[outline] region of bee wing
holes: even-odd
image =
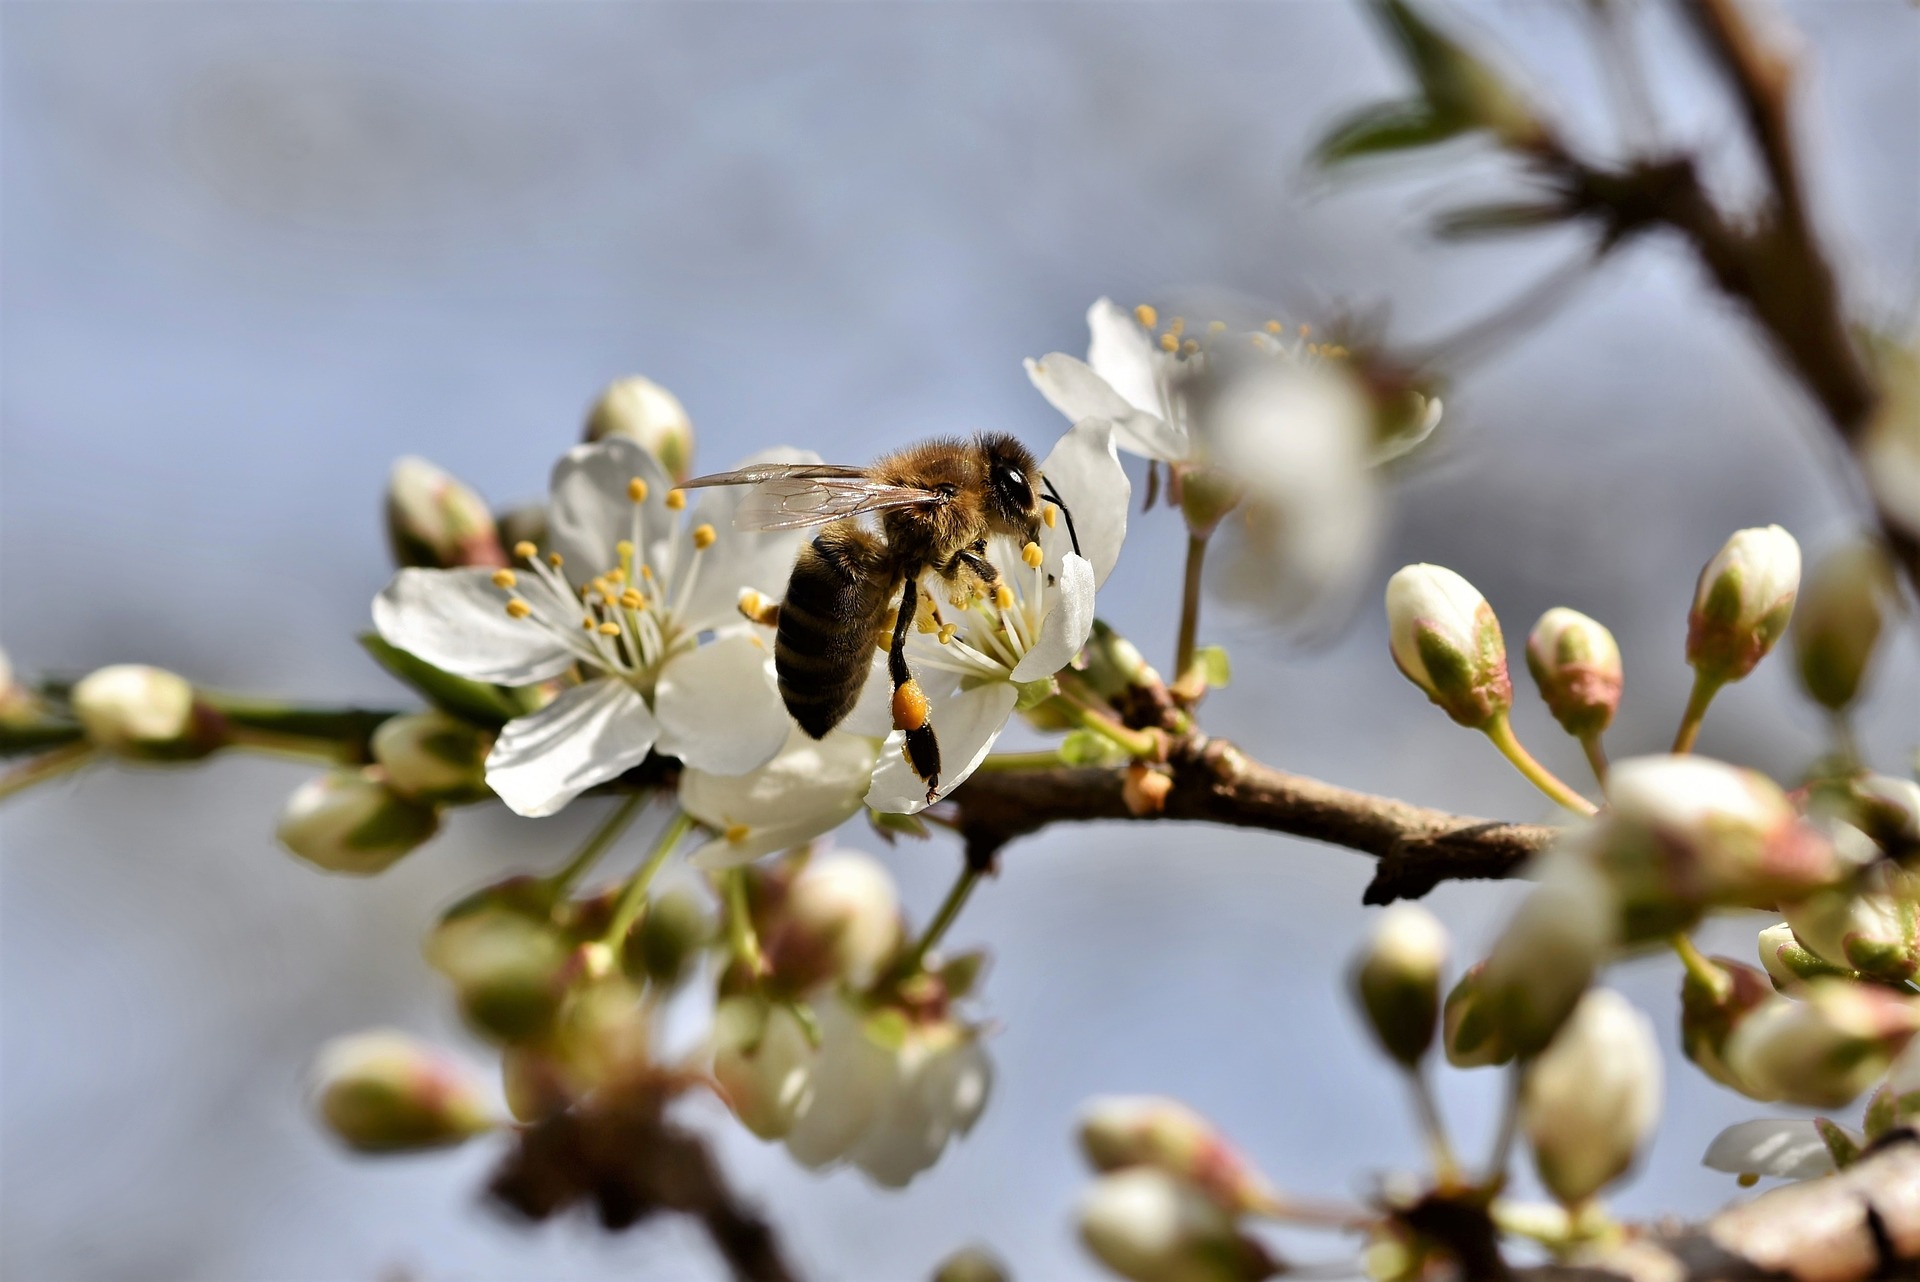
[[[941,496],[924,489],[886,485],[862,477],[782,476],[759,481],[735,513],[734,526],[741,531],[776,531],[800,529],[873,512],[906,506],[929,505],[941,501]]]

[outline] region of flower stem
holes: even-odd
[[[0,801],[39,784],[77,770],[94,759],[93,746],[83,740],[67,744],[32,758],[0,775]]]
[[[1700,952],[1685,932],[1678,932],[1671,936],[1669,942],[1681,961],[1689,976],[1702,985],[1718,1000],[1724,1000],[1730,993],[1732,980],[1723,970]]]
[[[1553,774],[1527,752],[1515,735],[1505,714],[1501,714],[1482,728],[1483,732],[1518,771],[1548,797],[1565,808],[1581,815],[1593,815],[1598,808]]]
[[[976,773],[987,772],[1008,772],[1049,769],[1064,764],[1058,751],[1043,751],[993,753],[984,758],[976,768]]]
[[[1066,696],[1056,696],[1045,704],[1077,727],[1092,731],[1110,740],[1132,757],[1151,760],[1160,757],[1161,743],[1160,737],[1149,731],[1129,729],[1107,715]]]
[[[1692,751],[1709,705],[1723,682],[1708,677],[1703,673],[1696,671],[1695,679],[1681,723],[1677,731],[1671,750],[1673,754],[1686,754]]]
[[[1428,1147],[1437,1183],[1444,1187],[1453,1185],[1459,1180],[1459,1166],[1441,1118],[1428,1075],[1421,1066],[1416,1065],[1406,1072],[1419,1123]]]
[[[725,871],[729,940],[731,949],[735,957],[747,966],[749,973],[757,977],[765,973],[766,966],[751,919],[747,897],[746,871],[743,866]]]
[[[1510,1156],[1519,1126],[1519,1117],[1525,1066],[1523,1061],[1515,1061],[1508,1066],[1507,1090],[1493,1146],[1487,1161],[1485,1187],[1496,1189],[1505,1184]]]
[[[353,741],[259,729],[239,724],[230,724],[227,735],[228,746],[269,756],[306,762],[320,761],[340,765],[351,765],[365,758]]]
[[[1175,682],[1183,678],[1194,659],[1201,602],[1202,569],[1208,542],[1207,535],[1190,533],[1187,546],[1180,619],[1173,672]]]
[[[1607,784],[1608,762],[1600,733],[1595,732],[1580,737],[1580,742],[1595,778],[1604,793]]]
[[[981,875],[980,871],[968,862],[950,889],[935,915],[921,935],[894,970],[895,975],[903,978],[913,975],[921,969],[928,954],[937,944],[959,915]]]
[[[648,857],[623,887],[604,941],[612,948],[619,949],[644,908],[651,882],[661,866],[693,826],[693,818],[683,811],[676,811],[661,833]],[[641,799],[637,796],[621,806],[625,810]]]
[[[556,898],[565,894],[623,833],[646,800],[646,793],[640,792],[625,798],[591,835],[566,864],[546,879]]]

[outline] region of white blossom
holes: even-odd
[[[717,834],[689,858],[698,867],[717,868],[746,863],[774,852],[799,846],[831,831],[858,812],[870,785],[880,740],[836,730],[817,742],[796,725],[790,725],[784,746],[770,761],[745,774],[727,775],[689,768],[682,773],[678,799],[685,810]]]

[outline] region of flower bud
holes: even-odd
[[[1801,988],[1804,1001],[1778,997],[1748,1015],[1730,1037],[1724,1058],[1735,1075],[1767,1097],[1812,1107],[1835,1108],[1849,1103],[1877,1079],[1920,1027],[1920,1004],[1881,986],[1834,979],[1818,979]]]
[[[789,991],[804,992],[830,981],[843,980],[858,988],[869,984],[899,949],[903,932],[897,895],[890,874],[878,861],[856,852],[838,852],[809,860],[792,881],[772,923],[764,932],[764,949],[775,983]]]
[[[1785,629],[1793,611],[1801,570],[1800,550],[1793,536],[1777,525],[1739,530],[1702,569],[1689,619],[1686,658],[1703,679],[1716,683],[1739,680],[1747,675],[1769,651]]]
[[[1239,505],[1243,496],[1242,485],[1229,473],[1217,467],[1199,465],[1187,467],[1181,474],[1178,501],[1192,536],[1203,539],[1210,537],[1221,521]]]
[[[677,481],[690,476],[694,452],[693,426],[682,404],[671,392],[643,376],[632,376],[611,382],[591,408],[586,422],[585,439],[590,442],[617,435],[634,441],[652,454]]]
[[[1884,982],[1899,982],[1912,978],[1920,968],[1920,905],[1916,904],[1913,876],[1881,865],[1863,875],[1860,885],[1835,887],[1794,902],[1779,905],[1796,940],[1821,960]]]
[[[100,668],[80,680],[71,690],[70,704],[90,743],[101,750],[134,757],[174,756],[190,745],[195,729],[195,698],[192,686],[178,674],[152,666],[125,664]]]
[[[1573,1206],[1584,1202],[1627,1170],[1657,1120],[1661,1096],[1661,1061],[1650,1021],[1617,993],[1597,988],[1586,993],[1556,1038],[1528,1068],[1523,1082],[1522,1119],[1542,1181],[1563,1204]]]
[[[1444,1049],[1449,1063],[1458,1068],[1500,1065],[1512,1060],[1514,1052],[1505,1039],[1484,987],[1483,976],[1486,963],[1482,962],[1468,968],[1447,996],[1442,1015]]]
[[[1858,542],[1836,549],[1816,564],[1796,605],[1791,630],[1798,670],[1803,687],[1816,702],[1837,711],[1854,702],[1878,640],[1888,607],[1898,601],[1893,569],[1885,552],[1875,543]]]
[[[553,1042],[560,1048],[577,1088],[586,1092],[606,1086],[615,1089],[645,1073],[650,1063],[651,1029],[638,989],[620,974],[609,974],[574,985],[566,993],[554,1022]]]
[[[814,1049],[800,1020],[790,1006],[748,996],[722,998],[715,1008],[713,1031],[713,1074],[730,1109],[750,1131],[764,1139],[776,1139],[786,1134],[812,1102]]]
[[[1708,1077],[1751,1096],[1753,1091],[1735,1075],[1725,1062],[1725,1046],[1734,1029],[1751,1013],[1774,995],[1767,973],[1723,957],[1709,959],[1723,978],[1721,983],[1709,984],[1688,970],[1683,979],[1681,993],[1681,1033],[1684,1052]]]
[[[1758,933],[1758,953],[1763,966],[1777,991],[1785,992],[1793,990],[1806,981],[1823,978],[1849,978],[1852,972],[1823,961],[1800,943],[1787,922],[1783,921]]]
[[[967,1246],[947,1257],[933,1275],[932,1282],[1010,1282],[1010,1276],[1004,1265],[991,1251],[979,1246]]]
[[[1112,699],[1134,685],[1158,684],[1162,680],[1133,643],[1102,620],[1096,619],[1084,652],[1086,667],[1081,676],[1102,699]]]
[[[579,1095],[579,1082],[549,1047],[523,1044],[503,1047],[501,1056],[502,1086],[509,1111],[516,1120],[529,1125],[564,1112]]]
[[[506,566],[507,558],[492,514],[482,497],[455,477],[423,458],[408,456],[398,459],[391,470],[386,503],[386,516],[391,552],[397,565],[404,567],[452,568],[467,566]]]
[[[484,782],[484,763],[491,746],[490,736],[464,721],[437,710],[388,718],[375,730],[371,740],[372,755],[384,770],[387,784],[397,792],[415,800],[433,802],[460,802],[478,800],[491,795]]]
[[[1176,1099],[1146,1096],[1138,1097],[1100,1097],[1088,1102],[1078,1130],[1082,1149],[1091,1165],[1101,1172],[1140,1166],[1155,1167],[1194,1185],[1230,1212],[1257,1212],[1275,1205],[1277,1198],[1270,1184],[1235,1150],[1207,1119]]]
[[[548,1032],[569,979],[569,947],[547,923],[507,908],[483,907],[447,916],[429,935],[424,952],[429,963],[452,983],[463,1016],[477,1033],[504,1044],[530,1040]]]
[[[1622,695],[1621,654],[1610,631],[1593,619],[1563,606],[1548,610],[1535,625],[1527,642],[1527,661],[1530,672],[1553,716],[1569,734],[1581,738],[1602,733],[1610,724]]]
[[[1540,884],[1524,899],[1486,960],[1480,981],[1499,1042],[1524,1058],[1542,1051],[1574,1010],[1615,938],[1616,907],[1610,885],[1585,861],[1571,852],[1557,852],[1543,863]]]
[[[1439,1011],[1439,976],[1446,959],[1448,940],[1444,928],[1430,912],[1416,904],[1402,901],[1387,908],[1353,971],[1353,981],[1361,1005],[1381,1046],[1400,1063],[1410,1068],[1417,1064],[1432,1042]]]
[[[1258,1244],[1238,1233],[1230,1215],[1198,1189],[1159,1168],[1137,1167],[1100,1177],[1083,1196],[1078,1209],[1079,1232],[1085,1245],[1108,1269],[1133,1282],[1252,1282],[1275,1275],[1275,1263]]]
[[[281,843],[295,855],[324,870],[355,875],[377,874],[431,838],[438,830],[439,816],[436,808],[401,797],[370,770],[339,769],[306,782],[291,795],[275,831]]]
[[[397,1152],[455,1145],[498,1124],[478,1078],[445,1052],[397,1031],[376,1030],[333,1039],[320,1050],[314,1070],[314,1101],[325,1124],[348,1146],[361,1152]]]
[[[1470,728],[1483,728],[1507,712],[1512,700],[1504,643],[1497,618],[1481,594],[1460,575],[1443,567],[1418,563],[1399,570],[1388,582],[1386,597],[1392,655],[1399,669],[1457,722]]]
[[[1888,857],[1910,867],[1920,855],[1920,783],[1891,776],[1869,774],[1852,780],[1850,790],[1855,822]]]
[[[715,937],[715,918],[701,894],[688,887],[674,887],[654,896],[637,931],[630,938],[628,957],[635,954],[646,979],[663,989],[675,988],[687,978],[702,949]]]

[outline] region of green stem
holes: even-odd
[[[1857,766],[1862,760],[1849,713],[1845,708],[1832,711],[1831,730],[1834,751],[1848,766]]]
[[[1173,674],[1176,681],[1184,677],[1194,658],[1201,601],[1202,570],[1208,539],[1206,535],[1190,533],[1187,546],[1182,598],[1182,604]]]
[[[94,759],[94,751],[90,743],[79,741],[56,748],[31,759],[0,775],[0,801],[40,784],[79,769]]]
[[[1721,968],[1702,954],[1684,932],[1678,932],[1671,936],[1669,941],[1690,977],[1707,988],[1717,1001],[1723,1001],[1731,994],[1732,980]]]
[[[751,975],[758,976],[765,972],[765,964],[751,920],[747,896],[746,869],[742,867],[727,870],[724,874],[728,907],[728,926],[730,945],[735,957],[745,963]]]
[[[921,969],[928,954],[937,944],[960,913],[981,875],[980,871],[968,863],[963,868],[929,925],[894,970],[895,974],[903,978],[913,975]]]
[[[1095,732],[1108,739],[1134,758],[1151,760],[1159,757],[1161,744],[1160,739],[1149,731],[1129,729],[1107,715],[1068,697],[1056,696],[1045,704],[1077,727]]]
[[[993,753],[984,758],[976,768],[976,773],[1009,772],[1050,769],[1064,764],[1058,751],[1044,751]]]
[[[1515,735],[1504,712],[1484,727],[1483,732],[1525,778],[1556,803],[1578,814],[1589,815],[1596,813],[1597,807],[1553,774],[1527,752]]]
[[[646,800],[646,793],[640,792],[625,798],[590,836],[571,859],[547,879],[556,898],[563,896],[618,838],[625,830]]]
[[[1488,1158],[1485,1184],[1487,1188],[1496,1190],[1505,1183],[1510,1156],[1518,1130],[1525,1066],[1525,1061],[1516,1060],[1507,1067],[1508,1086],[1492,1150]]]
[[[1600,732],[1580,736],[1580,742],[1596,781],[1604,793],[1606,788],[1609,765]]]
[[[364,761],[366,755],[358,744],[350,739],[344,740],[256,729],[235,723],[228,727],[227,742],[230,747],[283,759],[344,765],[351,765]]]
[[[1677,731],[1671,750],[1675,754],[1691,753],[1710,703],[1723,683],[1696,670],[1695,679],[1681,723]]]
[[[695,821],[683,811],[677,811],[662,831],[646,860],[623,887],[604,941],[613,949],[620,949],[647,902],[648,889],[655,875],[668,857],[690,831]],[[622,806],[623,811],[640,800],[638,796]]]
[[[1459,1166],[1443,1124],[1428,1076],[1420,1065],[1416,1065],[1406,1071],[1420,1127],[1427,1143],[1437,1183],[1443,1187],[1454,1185],[1459,1180]]]

